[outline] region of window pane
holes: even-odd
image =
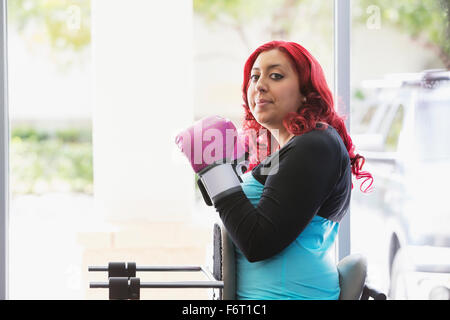
[[[79,299],[85,296],[85,286],[82,277],[82,249],[75,234],[93,222],[92,118],[90,97],[90,1],[60,1],[52,2],[40,1],[8,1],[9,106],[11,135],[10,148],[10,184],[11,192],[10,215],[10,299]]]
[[[417,277],[396,272],[404,267],[414,271],[415,266],[406,261],[422,261],[428,255],[435,258],[443,253],[427,249],[419,254],[411,247],[434,246],[446,243],[450,230],[437,225],[448,225],[449,211],[437,207],[447,207],[438,200],[442,184],[438,176],[430,173],[448,167],[448,161],[444,160],[448,143],[442,145],[442,140],[431,136],[444,137],[446,131],[440,119],[445,119],[445,115],[439,111],[439,105],[450,102],[448,94],[437,103],[440,87],[448,91],[448,85],[438,79],[436,88],[431,88],[432,81],[425,79],[449,77],[444,71],[450,68],[450,49],[448,45],[448,15],[449,5],[447,1],[409,1],[359,0],[352,2],[352,122],[351,126],[352,138],[358,153],[366,157],[365,170],[372,172],[374,179],[374,191],[368,195],[354,189],[352,200],[352,252],[360,252],[367,256],[369,267],[369,282],[385,292],[389,292],[392,299],[426,299],[430,297],[432,287],[421,285]],[[434,164],[419,160],[435,153],[442,161],[433,169]],[[420,219],[423,213],[433,211],[433,218]],[[434,286],[443,285],[442,280],[433,280]],[[427,206],[433,203],[440,203],[432,210]],[[440,221],[440,223],[425,223],[424,220]],[[429,275],[423,274],[418,277],[424,279]],[[441,262],[433,262],[436,268]],[[359,189],[359,181],[354,187]]]

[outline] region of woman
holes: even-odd
[[[339,223],[349,208],[353,173],[357,179],[365,178],[370,184],[365,191],[371,187],[373,179],[370,173],[360,171],[365,158],[354,153],[354,147],[342,119],[333,108],[333,100],[321,67],[306,49],[294,42],[272,41],[259,47],[249,56],[244,69],[243,94],[245,115],[244,130],[258,132],[250,142],[251,159],[257,160],[243,176],[242,191],[232,193],[214,204],[236,248],[236,299],[338,299],[340,291],[338,273],[335,264],[333,247],[338,231]],[[258,158],[260,135],[265,128],[268,132],[266,144],[269,156],[264,159]],[[272,138],[277,140],[278,150],[270,150]]]

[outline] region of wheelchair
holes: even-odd
[[[213,259],[212,272],[209,268],[202,266],[157,266],[137,267],[135,263],[109,263],[108,267],[89,267],[89,271],[108,271],[109,283],[90,283],[90,288],[108,288],[110,300],[124,299],[139,300],[141,288],[209,288],[213,289],[212,300],[236,300],[235,265],[235,248],[223,224],[215,223],[213,230]],[[342,259],[337,265],[339,275],[340,295],[339,300],[380,300],[387,300],[386,295],[372,287],[366,282],[367,270],[367,262],[364,256],[357,254],[352,254]],[[140,283],[140,278],[136,278],[136,271],[203,271],[210,281],[155,282]]]

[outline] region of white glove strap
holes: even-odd
[[[214,203],[221,198],[231,193],[241,190],[240,181],[235,171],[230,163],[226,163],[224,164],[216,165],[210,169],[203,173],[202,173],[200,177],[211,199]]]

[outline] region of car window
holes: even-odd
[[[371,121],[377,109],[377,105],[372,105],[365,109],[364,111],[360,121],[355,128],[355,133],[367,133],[370,127]]]
[[[357,104],[356,103],[352,105],[351,115],[350,119],[351,123],[351,129],[353,134],[363,134],[368,133],[373,117],[377,110],[378,105],[374,103],[369,103],[365,101]]]
[[[401,103],[399,106],[395,108],[395,113],[391,122],[390,123],[389,130],[388,130],[385,142],[385,151],[393,152],[397,151],[398,144],[399,138],[403,123],[404,119],[405,112],[404,111],[404,107]]]

